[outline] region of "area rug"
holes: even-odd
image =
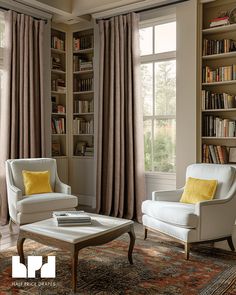
[[[144,294],[177,295],[181,294],[186,295],[192,295],[196,294],[207,295],[213,294],[218,295],[224,294],[231,295],[236,294],[236,256],[234,253],[213,248],[209,246],[196,246],[192,249],[189,262],[185,260],[182,246],[166,237],[149,233],[147,241],[143,241],[142,228],[139,224],[135,226],[136,235],[136,241],[133,256],[134,264],[130,265],[127,258],[127,253],[129,237],[125,235],[118,239],[105,245],[97,247],[93,247],[81,250],[79,254],[78,273],[78,285],[76,294],[90,294],[103,295],[110,294],[114,295],[123,294],[135,294],[139,295]],[[74,294],[71,290],[71,258],[69,253],[36,243],[29,240],[25,242],[25,255],[45,255],[56,255],[56,279],[17,279],[11,278],[11,256],[17,255],[16,247],[11,248],[6,251],[0,253],[0,295],[11,294],[40,294],[45,295],[64,294]]]

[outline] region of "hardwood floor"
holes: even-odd
[[[14,246],[16,246],[17,238],[18,238],[18,234],[19,230],[18,231],[18,226],[14,225],[13,226],[13,231],[14,232],[10,233],[8,224],[4,226],[0,226],[0,231],[2,235],[2,237],[0,239],[0,252]]]

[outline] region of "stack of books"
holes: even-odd
[[[91,224],[91,217],[83,211],[55,211],[54,213],[53,211],[53,216],[58,226],[70,226],[83,225],[87,225]]]
[[[229,20],[229,16],[225,16],[221,17],[215,18],[210,21],[210,27],[215,27],[219,26],[228,25],[230,24]]]

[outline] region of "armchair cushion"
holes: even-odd
[[[143,214],[145,214],[161,221],[164,222],[177,226],[187,228],[196,228],[198,225],[198,218],[199,218],[195,213],[195,205],[176,202],[162,201],[155,201],[147,200],[142,203],[142,210]]]
[[[185,203],[195,204],[202,201],[212,200],[215,194],[216,189],[217,185],[217,180],[211,180],[201,179],[189,177],[187,180],[180,202]]]
[[[17,211],[23,213],[33,213],[47,211],[51,211],[58,210],[66,208],[72,208],[76,207],[78,202],[78,198],[76,196],[59,193],[46,193],[44,194],[37,194],[31,195],[28,199],[26,195],[26,197],[17,203]]]
[[[29,171],[23,170],[22,172],[23,176],[23,180],[25,189],[25,194],[27,195],[38,194],[47,193],[51,193],[52,191],[52,189],[50,183],[50,175],[49,171]]]

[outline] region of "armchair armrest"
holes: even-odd
[[[168,191],[156,191],[152,192],[152,200],[155,201],[165,201],[174,202],[179,201],[183,192],[183,188],[180,189]]]
[[[68,185],[60,181],[61,180],[57,177],[56,176],[55,191],[56,192],[62,193],[70,195],[71,193],[71,187]]]
[[[195,205],[195,214],[199,216],[199,226],[200,232],[199,232],[201,240],[213,239],[220,236],[224,237],[232,234],[233,226],[235,222],[236,216],[235,210],[236,204],[236,197],[232,198],[218,199],[207,201],[200,202]]]
[[[11,203],[15,203],[23,199],[22,195],[22,191],[18,188],[13,185],[8,184],[7,188],[8,196],[8,202]]]

